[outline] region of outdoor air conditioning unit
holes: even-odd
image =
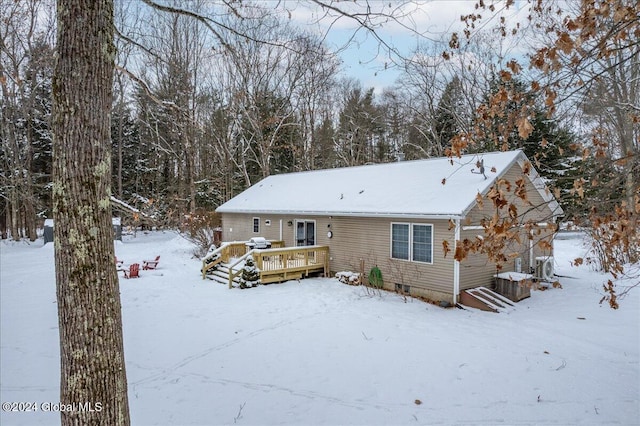
[[[554,260],[552,256],[542,256],[540,257],[536,257],[535,270],[535,274],[537,278],[543,281],[549,282],[553,281],[554,273]]]

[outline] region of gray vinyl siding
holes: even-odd
[[[330,246],[330,268],[332,272],[346,271],[363,272],[366,276],[375,265],[381,270],[386,289],[394,290],[396,284],[410,285],[412,294],[420,295],[431,299],[452,301],[453,287],[453,252],[445,259],[442,247],[442,241],[447,240],[452,248],[454,239],[453,232],[448,230],[448,221],[416,220],[381,218],[343,217],[292,215],[267,215],[222,213],[223,241],[245,240],[257,235],[253,234],[253,217],[260,217],[261,225],[260,236],[274,240],[279,239],[280,220],[282,220],[282,236],[287,247],[295,246],[296,220],[314,220],[316,228],[316,244]],[[407,223],[432,225],[433,243],[432,264],[395,259],[391,259],[391,223]],[[265,220],[271,220],[271,226],[264,226]],[[328,238],[328,231],[333,233],[332,238]]]
[[[520,234],[520,243],[514,241],[506,248],[505,253],[507,259],[502,266],[502,271],[515,271],[515,258],[522,259],[522,272],[529,272],[529,265],[535,266],[535,257],[551,255],[552,251],[544,249],[540,244],[541,240],[551,241],[552,235],[551,228],[541,230],[540,235],[533,235],[533,257],[531,254],[529,234],[523,229]],[[486,255],[476,254],[471,254],[468,258],[462,261],[460,267],[460,290],[481,286],[492,286],[494,281],[493,277],[496,273],[496,264],[489,261]],[[519,221],[525,221],[531,219],[539,223],[552,222],[552,211],[534,186],[525,175],[527,197],[531,204],[526,203],[512,193],[507,194],[507,199],[516,205],[519,214],[524,216]],[[496,212],[491,200],[484,198],[482,208],[476,205],[462,222],[463,226],[478,226],[482,218],[490,218]],[[524,176],[520,167],[516,164],[502,177],[512,183],[512,192],[515,187],[515,181]],[[484,234],[483,229],[461,230],[461,240],[467,238],[471,240]],[[506,209],[501,215],[507,215]]]
[[[521,220],[533,219],[539,222],[551,222],[553,218],[551,209],[541,195],[528,178],[522,171],[519,165],[515,164],[502,177],[512,184],[511,193],[504,194],[508,201],[516,205],[518,210],[518,214],[523,216]],[[462,224],[469,225],[479,225],[481,218],[490,218],[495,212],[495,207],[490,199],[484,197],[482,209],[476,204],[468,214]],[[527,199],[530,203],[526,203],[518,197],[513,194],[515,187],[515,181],[523,177],[525,178]],[[508,214],[505,207],[503,215]]]
[[[493,276],[497,273],[497,268],[496,264],[490,261],[486,255],[482,254],[471,254],[469,257],[463,260],[460,265],[460,290],[463,290],[480,286],[492,286],[494,282]],[[518,257],[522,259],[522,272],[528,272],[529,258],[529,241],[527,236],[523,230],[520,243],[514,241],[508,244],[504,253],[507,259],[502,265],[501,271],[515,271],[515,259]],[[463,230],[461,233],[461,240],[468,239],[473,240],[479,235],[483,234],[484,230]]]
[[[295,221],[299,219],[316,221],[316,239],[319,240],[320,234],[319,225],[324,223],[324,242],[320,242],[316,241],[316,244],[326,245],[326,227],[327,219],[315,216],[299,216],[264,214],[253,214],[223,213],[222,216],[223,241],[245,241],[253,237],[259,236],[271,240],[278,240],[282,237],[287,247],[295,246]],[[253,218],[260,217],[260,229],[258,233],[253,233]]]
[[[336,272],[345,270],[368,273],[375,266],[380,268],[386,288],[393,291],[396,284],[410,285],[417,294],[420,289],[451,295],[453,291],[453,260],[451,252],[445,259],[442,249],[442,240],[447,239],[452,246],[453,232],[447,230],[447,223],[443,221],[415,220],[380,218],[334,217],[332,221],[332,227],[334,235],[330,244],[331,262],[331,270]],[[391,223],[402,223],[425,224],[433,226],[433,252],[432,256],[433,264],[395,259],[391,259]],[[361,271],[361,259],[364,263]]]
[[[553,234],[550,229],[543,229],[540,235],[534,235],[533,240],[529,240],[528,236],[524,230],[520,234],[521,243],[512,242],[505,251],[507,261],[503,263],[501,271],[506,272],[515,271],[515,266],[516,258],[521,258],[521,271],[525,273],[533,272],[528,268],[535,268],[536,257],[553,255],[553,251],[543,247],[539,244],[541,240],[551,241]],[[493,276],[497,273],[496,264],[489,261],[486,255],[478,254],[473,254],[461,262],[460,267],[460,290],[463,290],[480,286],[492,286],[494,282]],[[482,235],[484,230],[466,230],[461,232],[461,239],[473,239],[478,235]],[[532,251],[530,245],[532,242]]]

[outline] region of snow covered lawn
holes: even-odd
[[[334,279],[308,279],[238,291],[199,278],[200,261],[191,258],[191,246],[175,233],[145,233],[116,244],[116,255],[127,264],[162,255],[158,270],[140,271],[141,279],[121,279],[125,344],[132,425],[247,424],[335,425],[342,424],[638,424],[640,420],[640,289],[633,290],[617,311],[599,303],[602,277],[587,266],[571,268],[568,261],[585,253],[579,238],[556,241],[556,266],[563,288],[532,292],[532,297],[519,303],[515,312],[500,314],[439,308],[419,301],[342,284]],[[1,350],[0,400],[6,402],[58,402],[59,396],[59,359],[53,249],[40,241],[31,245],[0,242]],[[1,412],[0,424],[58,424],[59,413],[38,411],[29,413]]]

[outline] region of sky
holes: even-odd
[[[330,48],[338,51],[343,64],[343,75],[360,79],[364,87],[374,87],[378,93],[385,87],[392,86],[400,74],[399,67],[394,64],[399,57],[389,54],[389,50],[369,31],[364,30],[353,18],[337,17],[337,13],[312,4],[297,1],[283,2],[293,21],[298,23],[301,27],[318,33],[326,37],[325,41]],[[465,26],[461,21],[461,16],[476,12],[474,0],[457,1],[449,0],[437,0],[402,2],[395,1],[345,2],[326,1],[329,6],[353,13],[365,13],[368,6],[373,13],[392,13],[399,18],[393,22],[374,18],[372,25],[380,39],[403,56],[409,57],[419,43],[428,44],[440,40],[448,41],[453,32],[461,33]],[[524,19],[529,7],[525,2],[517,2],[511,10],[501,13],[512,22]],[[483,28],[488,28],[497,22],[497,18],[491,19],[486,15]]]

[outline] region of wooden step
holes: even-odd
[[[222,284],[228,285],[229,281],[229,268],[227,264],[221,263],[217,265],[216,269],[208,271],[206,277],[209,279]],[[239,283],[239,276],[234,278],[234,283]]]
[[[485,287],[479,287],[466,290],[460,293],[460,303],[463,305],[478,309],[487,311],[507,313],[515,310],[515,304],[511,301],[503,296]]]

